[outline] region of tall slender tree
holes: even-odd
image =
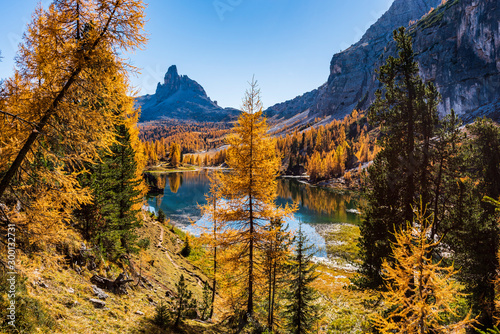
[[[207,216],[211,223],[211,230],[207,231],[204,235],[206,237],[207,243],[212,247],[213,278],[211,291],[212,295],[208,319],[213,317],[218,275],[218,263],[219,259],[217,255],[219,245],[223,244],[224,230],[223,222],[217,217],[218,205],[222,205],[220,195],[219,188],[221,177],[220,171],[213,171],[215,172],[209,175],[210,185],[210,189],[209,193],[205,195],[207,202],[201,209],[204,216]]]
[[[495,287],[494,280],[499,269],[498,250],[500,242],[500,228],[498,224],[499,214],[492,203],[482,201],[485,196],[498,199],[500,195],[500,127],[492,121],[484,118],[477,120],[467,127],[469,137],[464,148],[466,157],[464,174],[458,181],[460,187],[457,192],[457,200],[452,210],[456,225],[446,236],[446,242],[452,246],[457,263],[462,266],[460,273],[460,278],[470,296],[470,300],[474,315],[478,315],[479,328],[483,330],[493,327],[498,314],[495,302]]]
[[[0,122],[0,148],[2,155],[0,162],[0,199],[6,206],[6,210],[2,210],[2,222],[7,222],[14,218],[16,198],[23,203],[20,213],[16,218],[18,226],[29,239],[26,243],[56,241],[65,234],[67,220],[74,209],[91,201],[91,192],[81,187],[77,180],[78,172],[84,164],[94,162],[102,149],[108,149],[115,141],[114,125],[118,117],[113,111],[133,104],[126,77],[128,66],[120,56],[121,51],[132,50],[143,45],[146,39],[142,33],[144,21],[144,6],[141,0],[95,1],[60,0],[56,1],[47,8],[37,7],[18,52],[14,75],[3,83],[0,99],[1,114],[13,122]]]
[[[102,152],[99,160],[86,168],[90,171],[82,175],[79,180],[80,184],[92,190],[92,202],[83,206],[74,212],[80,224],[84,235],[87,239],[100,245],[105,253],[111,258],[115,258],[123,253],[135,250],[135,237],[134,229],[139,226],[139,211],[134,204],[141,202],[141,179],[136,178],[137,164],[131,142],[131,137],[125,123],[115,125],[117,142],[108,150]]]
[[[300,221],[298,232],[296,236],[296,243],[295,254],[291,257],[290,277],[289,281],[290,285],[287,293],[288,297],[288,303],[285,308],[285,314],[288,319],[287,327],[289,332],[295,334],[300,334],[313,333],[314,324],[319,319],[319,309],[316,303],[318,296],[317,292],[311,287],[311,283],[318,278],[316,271],[317,266],[313,264],[312,259],[314,252],[313,246],[309,244],[308,240],[302,229],[302,224]]]
[[[281,295],[280,290],[284,289],[287,264],[291,249],[291,245],[293,241],[291,234],[288,230],[288,225],[286,225],[282,219],[278,218],[272,220],[268,228],[269,229],[268,238],[265,242],[264,251],[263,271],[266,278],[267,292],[267,297],[265,303],[267,306],[267,325],[268,331],[273,332],[277,322],[276,316],[279,312],[280,303],[277,297]]]
[[[391,252],[391,244],[394,240],[394,228],[400,228],[403,221],[412,221],[412,206],[418,197],[422,196],[426,204],[429,200],[430,181],[428,175],[431,164],[431,139],[438,121],[437,110],[439,95],[432,83],[424,84],[418,74],[418,65],[414,58],[411,38],[403,28],[394,31],[394,37],[399,53],[397,58],[390,56],[385,63],[378,71],[378,78],[385,89],[376,91],[376,99],[369,111],[369,116],[374,126],[381,126],[381,136],[380,145],[382,149],[376,157],[369,171],[369,185],[367,193],[368,204],[365,210],[365,217],[361,230],[360,246],[363,263],[360,271],[364,278],[359,283],[371,287],[380,287],[383,282],[380,274],[382,262]]]
[[[170,146],[170,151],[169,149],[170,157],[170,162],[173,167],[178,167],[181,161],[181,150],[180,145],[174,142],[172,142]]]
[[[231,230],[227,243],[239,248],[239,266],[246,266],[246,288],[244,292],[246,299],[246,310],[243,323],[247,323],[254,313],[255,283],[258,277],[259,264],[258,250],[265,240],[266,228],[270,221],[278,215],[288,215],[291,211],[287,208],[279,210],[275,205],[276,191],[276,178],[280,165],[280,159],[275,150],[276,145],[275,140],[270,137],[266,120],[262,113],[262,107],[259,90],[254,79],[250,85],[250,89],[246,92],[242,107],[243,111],[227,140],[229,146],[226,161],[232,172],[222,174],[218,190],[220,198],[224,198],[226,202],[217,208],[217,216],[222,222],[226,222],[227,228]]]
[[[134,152],[131,146],[130,135],[125,125],[119,125],[116,127],[117,143],[112,146],[110,152],[104,156],[103,174],[104,178],[101,182],[105,183],[102,187],[106,193],[105,196],[105,202],[101,205],[103,217],[108,221],[102,235],[110,246],[116,249],[122,249],[128,252],[135,250],[135,242],[136,236],[134,230],[138,227],[140,223],[137,209],[134,209],[134,204],[138,203],[142,200],[138,189],[140,181],[135,178],[137,166],[134,156]]]

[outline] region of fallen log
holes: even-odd
[[[116,294],[128,294],[126,284],[134,281],[131,279],[126,279],[126,275],[122,272],[114,281],[104,277],[97,275],[91,276],[93,277],[89,280],[101,289],[105,289],[112,292]]]

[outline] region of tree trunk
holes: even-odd
[[[271,301],[270,320],[270,326],[271,332],[272,332],[274,321],[274,304],[275,300],[276,282],[276,277],[277,265],[276,261],[274,261],[273,266],[273,275],[272,292]]]
[[[254,231],[253,208],[253,199],[252,195],[253,189],[253,139],[253,125],[255,120],[252,118],[251,122],[250,141],[250,150],[249,154],[250,162],[249,170],[250,174],[249,187],[249,226],[249,233],[250,237],[249,250],[249,258],[248,291],[247,314],[247,317],[251,317],[253,313],[253,259],[254,241],[254,237],[255,229]]]
[[[271,316],[272,310],[272,300],[271,302],[272,294],[272,264],[273,266],[272,256],[273,252],[272,247],[272,240],[271,242],[268,258],[269,262],[268,285],[268,317],[267,322],[268,328],[271,332],[272,330],[272,314]]]
[[[212,292],[211,306],[210,311],[209,318],[211,319],[213,315],[216,290],[216,283],[217,263],[217,238],[216,240],[217,232],[217,223],[215,218],[213,223],[214,225],[214,259],[213,257],[214,263],[214,274]],[[215,195],[213,200],[214,214],[214,218],[215,216],[216,210],[216,198]]]
[[[14,161],[0,182],[0,198],[2,197],[6,189],[19,168],[26,157],[27,154],[36,140],[39,134],[41,133],[51,117],[56,113],[56,110],[68,90],[82,70],[82,67],[78,67],[71,75],[48,109],[45,111],[44,115],[36,125],[35,129],[33,129],[28,138],[19,152]]]
[[[0,182],[0,199],[1,199],[6,189],[19,168],[24,159],[39,135],[50,119],[56,112],[57,108],[65,96],[67,91],[76,79],[84,67],[81,65],[76,67],[48,109],[43,114],[43,116],[31,133],[16,157],[16,158]],[[92,53],[107,32],[111,21],[115,14],[120,1],[116,1],[112,12],[99,36],[90,47],[88,52]]]

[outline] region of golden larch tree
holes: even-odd
[[[203,215],[211,222],[211,225],[202,227],[204,230],[201,236],[205,244],[209,245],[212,257],[212,285],[211,290],[212,296],[210,304],[209,317],[211,319],[214,313],[214,306],[218,281],[218,264],[220,260],[217,255],[218,249],[223,246],[224,228],[224,224],[218,218],[218,209],[225,204],[221,199],[219,190],[220,180],[223,174],[219,171],[215,171],[208,175],[210,182],[210,189],[209,193],[205,195],[207,203],[200,207]]]
[[[1,218],[3,222],[16,221],[26,241],[35,238],[39,240],[59,237],[74,208],[91,200],[89,192],[78,184],[77,177],[85,163],[91,163],[97,159],[100,152],[116,143],[114,125],[123,121],[123,114],[116,111],[132,105],[131,92],[128,85],[127,70],[135,70],[124,62],[120,54],[142,46],[146,40],[143,30],[144,22],[144,6],[141,0],[60,0],[53,3],[45,10],[40,4],[34,13],[18,52],[13,76],[5,80],[0,101],[1,113],[4,118],[0,124],[0,200],[2,205]],[[134,149],[141,150],[136,141]]]
[[[394,263],[390,264],[385,260],[382,267],[387,289],[383,294],[384,304],[388,314],[374,316],[374,323],[381,334],[398,333],[416,333],[420,334],[439,333],[465,333],[465,329],[471,326],[476,321],[470,318],[470,313],[462,320],[452,324],[446,324],[445,319],[451,315],[458,316],[454,306],[462,295],[459,291],[460,287],[453,277],[456,273],[453,266],[443,267],[441,261],[436,262],[431,255],[440,242],[429,240],[432,218],[426,215],[425,210],[421,204],[419,210],[416,211],[413,225],[407,223],[406,228],[395,233],[396,240],[393,246]]]
[[[268,133],[269,128],[263,115],[260,94],[256,81],[252,80],[243,100],[242,112],[227,140],[228,147],[226,162],[232,172],[222,174],[219,179],[218,196],[224,200],[224,205],[218,205],[216,215],[220,222],[225,222],[226,226],[224,241],[225,245],[233,249],[238,249],[238,253],[231,257],[236,262],[236,267],[245,268],[245,289],[242,293],[246,300],[246,315],[244,320],[248,322],[248,317],[252,317],[254,312],[255,283],[260,276],[258,250],[266,240],[267,227],[272,219],[289,215],[291,208],[277,208],[275,204],[277,183],[276,179],[281,161],[275,150],[276,142]]]
[[[181,161],[181,150],[180,145],[174,142],[172,142],[170,146],[169,152],[170,154],[170,161],[172,166],[174,167],[178,167]]]

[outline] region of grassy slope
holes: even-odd
[[[132,266],[146,278],[150,285],[146,283],[144,287],[135,287],[136,283],[130,283],[129,295],[117,295],[107,292],[110,297],[106,300],[106,309],[96,309],[88,298],[95,298],[92,292],[90,278],[95,273],[84,269],[80,275],[74,269],[67,267],[53,267],[49,269],[40,264],[31,264],[24,268],[28,279],[27,284],[30,295],[41,302],[50,315],[55,319],[56,325],[49,333],[163,333],[150,322],[155,312],[155,304],[161,301],[170,304],[171,300],[165,296],[167,291],[175,291],[175,284],[183,273],[187,283],[197,300],[201,300],[202,287],[200,282],[207,279],[205,275],[189,261],[178,254],[183,244],[179,236],[180,232],[174,233],[165,225],[153,222],[149,217],[145,217],[145,221],[138,234],[142,238],[149,238],[151,242],[148,248],[137,255],[133,255],[130,260]],[[183,331],[187,333],[225,333],[224,329],[217,330],[213,325],[203,324],[189,319],[183,326]],[[99,270],[97,274],[104,275],[110,278],[116,278],[121,271],[115,264],[109,264],[108,268]],[[160,237],[161,226],[164,231],[162,247],[157,247]],[[49,287],[42,287],[34,282],[42,281]],[[137,310],[144,313],[144,315],[135,314]],[[149,262],[154,259],[154,263]]]
[[[357,256],[358,250],[357,243],[360,233],[358,226],[349,224],[333,224],[326,228],[317,230],[325,239],[330,264],[321,264],[318,268],[319,276],[313,285],[321,294],[321,304],[324,305],[323,333],[336,334],[353,333],[364,333],[368,331],[370,315],[377,311],[378,293],[367,291],[354,291],[348,288],[351,286],[350,280],[356,273],[352,266],[359,263]]]
[[[117,295],[107,292],[110,297],[106,301],[106,309],[96,309],[88,298],[95,298],[91,289],[90,277],[95,273],[115,279],[122,270],[115,264],[110,263],[93,272],[83,268],[81,275],[68,266],[51,266],[41,261],[25,261],[24,272],[28,278],[27,285],[29,294],[41,303],[43,307],[55,322],[55,326],[49,330],[38,332],[59,333],[179,333],[167,330],[163,332],[152,324],[151,320],[155,313],[155,305],[161,301],[168,304],[172,302],[166,295],[166,291],[175,292],[175,284],[183,273],[190,288],[197,299],[201,300],[202,289],[201,282],[207,279],[201,270],[192,263],[202,266],[207,265],[206,257],[197,240],[192,239],[193,251],[188,259],[178,255],[183,245],[184,233],[176,228],[173,232],[168,224],[161,224],[148,217],[144,217],[145,221],[138,233],[140,239],[147,238],[151,240],[148,248],[131,257],[130,262],[135,271],[141,273],[149,283],[137,287],[131,282],[128,295]],[[357,292],[346,289],[350,283],[349,278],[356,274],[347,268],[333,265],[319,265],[318,270],[319,276],[314,285],[321,295],[320,303],[323,307],[324,317],[318,325],[319,333],[363,333],[367,328],[369,316],[375,310],[373,306],[378,298],[367,292]],[[355,243],[360,231],[355,226],[345,224],[336,229],[324,231],[327,240],[340,240],[344,242],[331,244],[330,253],[348,261],[354,259],[356,250]],[[182,327],[182,333],[230,333],[229,330],[218,325],[205,324],[194,320],[186,320]],[[47,287],[34,283],[43,281]],[[159,239],[163,229],[163,240]],[[144,312],[144,315],[137,314],[136,311]]]
[[[176,168],[166,164],[159,164],[161,165],[154,166],[150,166],[146,168],[145,172],[154,173],[159,173],[176,172],[195,171],[199,169],[195,166],[185,165],[187,166],[180,166]]]

